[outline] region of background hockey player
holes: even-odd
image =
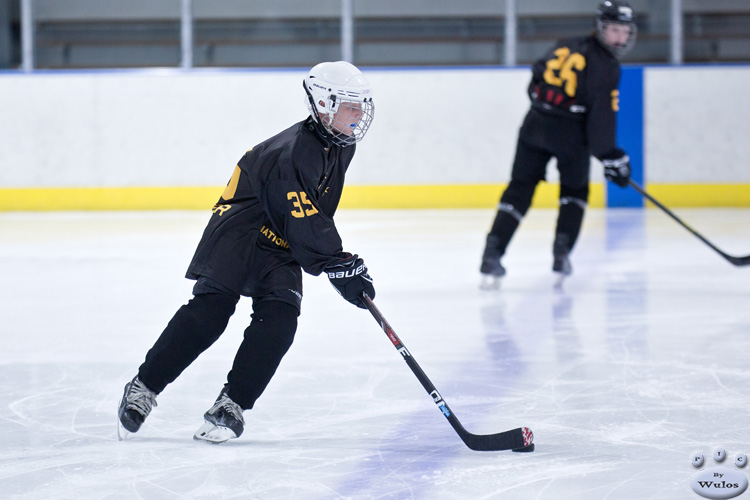
[[[622,187],[627,186],[630,174],[629,158],[624,151],[616,146],[615,133],[620,67],[618,59],[634,47],[636,36],[633,9],[624,1],[606,0],[598,6],[595,33],[584,37],[562,40],[533,65],[533,77],[528,89],[532,104],[520,129],[510,183],[501,197],[495,220],[487,237],[480,272],[491,280],[504,276],[505,270],[500,261],[515,231],[530,206],[537,184],[545,178],[547,164],[552,157],[556,158],[560,178],[559,211],[553,247],[553,271],[568,276],[572,271],[569,257],[578,237],[589,195],[590,155],[602,161],[607,179]]]
[[[358,297],[363,291],[373,298],[375,293],[363,259],[344,251],[333,218],[343,189],[345,174],[355,152],[355,144],[363,139],[373,119],[374,109],[371,85],[358,69],[345,61],[321,63],[312,68],[304,80],[310,116],[246,152],[235,168],[227,187],[215,207],[185,276],[194,280],[193,298],[179,309],[148,353],[133,380],[126,385],[119,408],[120,436],[138,431],[156,403],[154,398],[223,333],[240,297],[252,297],[253,314],[224,386],[215,403],[204,415],[205,424],[193,435],[195,439],[218,442],[241,436],[244,427],[243,410],[251,409],[266,387],[293,341],[302,298],[302,270],[315,276],[325,272],[333,285],[345,299],[363,308]]]

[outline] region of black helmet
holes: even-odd
[[[597,17],[599,21],[613,22],[625,24],[629,24],[634,22],[634,14],[633,10],[627,2],[616,0],[606,0],[601,2],[597,9]]]
[[[599,5],[596,12],[597,16],[597,36],[602,45],[612,52],[615,56],[619,57],[625,54],[631,50],[635,44],[637,33],[637,28],[635,22],[634,11],[627,2],[619,0],[604,0]],[[630,35],[626,43],[622,45],[610,45],[605,42],[604,31],[607,25],[612,23],[617,24],[626,25],[630,27]]]

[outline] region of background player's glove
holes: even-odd
[[[353,304],[361,308],[365,308],[364,304],[359,297],[362,292],[366,292],[371,299],[374,299],[375,295],[372,278],[369,276],[367,268],[363,260],[356,255],[347,254],[348,256],[326,267],[325,271],[331,283],[341,296]]]
[[[628,155],[621,149],[616,149],[604,156],[601,160],[604,167],[604,174],[607,179],[621,187],[627,187],[630,179],[631,168],[630,167]]]

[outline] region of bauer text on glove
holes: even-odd
[[[325,271],[331,283],[341,296],[353,304],[361,308],[366,308],[360,298],[361,293],[365,291],[370,298],[375,298],[375,292],[372,278],[369,276],[367,268],[363,260],[355,254],[344,258],[325,268]]]

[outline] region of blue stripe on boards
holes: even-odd
[[[617,114],[617,133],[616,138],[618,146],[626,151],[629,156],[632,170],[631,175],[632,179],[643,186],[644,177],[644,125],[643,68],[639,66],[622,67],[621,78],[619,88],[619,110]],[[643,207],[643,197],[632,188],[621,188],[610,182],[606,182],[606,191],[607,207]]]

